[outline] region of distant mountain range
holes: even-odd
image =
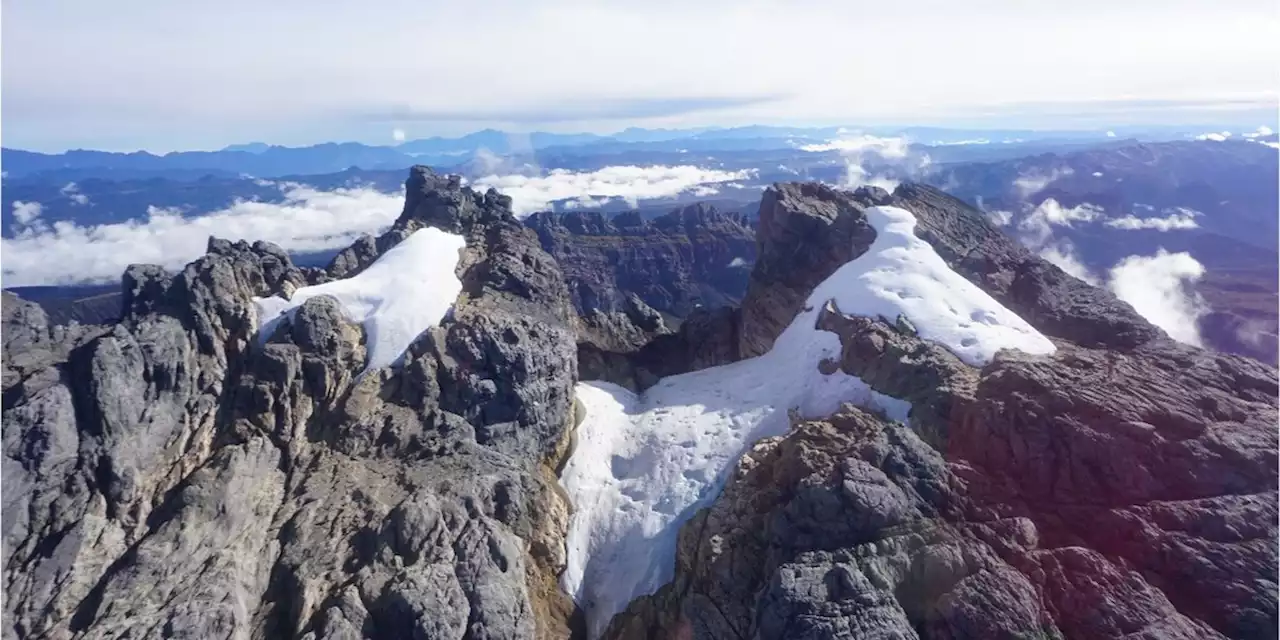
[[[303,147],[286,147],[257,142],[232,145],[218,151],[181,151],[158,155],[143,151],[124,153],[78,149],[52,154],[5,148],[0,153],[5,180],[34,179],[65,182],[94,178],[122,180],[158,177],[189,181],[209,175],[231,177],[246,174],[262,178],[339,172],[352,168],[399,170],[420,163],[449,169],[477,158],[522,157],[553,158],[568,166],[581,159],[625,155],[640,156],[637,161],[668,162],[680,159],[681,154],[775,150],[789,150],[855,133],[856,129],[839,127],[805,128],[756,125],[722,129],[627,129],[612,135],[581,133],[513,133],[487,129],[456,138],[433,137],[407,141],[395,146],[376,146],[353,142],[320,144]],[[1091,131],[964,130],[927,127],[864,129],[870,135],[903,136],[919,144],[938,146],[944,156],[961,156],[965,159],[1012,157],[1034,152],[1028,145],[1096,144],[1107,140],[1107,132]],[[1146,140],[1188,137],[1195,129],[1123,131],[1126,136]]]

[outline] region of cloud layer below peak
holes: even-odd
[[[144,216],[118,223],[84,226],[67,221],[45,222],[41,202],[14,202],[14,237],[1,239],[4,287],[116,281],[131,263],[150,263],[176,270],[204,253],[210,236],[238,240],[266,240],[294,253],[322,252],[346,247],[364,234],[377,234],[393,223],[403,208],[404,196],[363,188],[321,191],[305,185],[281,182],[282,202],[241,201],[218,211],[191,213],[149,206]],[[568,201],[575,208],[596,208],[616,198],[633,204],[643,200],[675,197],[687,192],[700,197],[714,195],[720,187],[748,177],[748,172],[705,169],[692,166],[613,166],[591,172],[553,171],[541,176],[494,175],[475,181],[474,188],[494,188],[512,198],[513,211],[519,216],[550,208],[556,201]],[[73,183],[63,188],[64,195],[78,194]]]

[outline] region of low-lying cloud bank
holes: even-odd
[[[554,202],[574,199],[574,205],[588,208],[606,202],[611,198],[621,198],[634,207],[639,200],[673,197],[690,190],[701,197],[715,193],[713,185],[748,179],[753,175],[751,171],[726,171],[684,165],[680,166],[613,166],[590,172],[574,172],[566,170],[555,170],[543,176],[493,175],[475,180],[473,186],[479,189],[495,188],[500,192],[511,197],[513,210],[519,218],[535,212],[551,209]]]
[[[120,223],[85,226],[66,221],[48,223],[41,219],[43,207],[39,202],[14,202],[15,237],[2,239],[3,286],[54,285],[116,281],[131,263],[157,264],[176,271],[205,252],[210,235],[233,240],[267,240],[297,254],[344,248],[364,234],[379,234],[395,220],[403,209],[404,193],[384,193],[367,188],[320,191],[306,185],[280,183],[284,201],[275,203],[241,201],[221,210],[199,214],[149,206],[145,216]],[[591,172],[554,171],[542,176],[494,175],[475,181],[473,186],[484,190],[492,186],[513,199],[513,208],[518,217],[549,208],[554,201],[571,200],[576,207],[593,208],[621,198],[633,205],[640,200],[671,197],[687,192],[702,197],[717,194],[718,188],[751,177],[750,172],[704,169],[692,166],[614,166]],[[73,182],[62,189],[65,196],[81,195]]]
[[[116,281],[130,263],[158,264],[175,271],[204,253],[210,236],[239,240],[267,240],[293,252],[315,252],[345,247],[365,233],[378,233],[394,221],[403,208],[403,195],[382,193],[371,189],[340,189],[326,193],[300,184],[283,185],[284,203],[238,202],[227,208],[194,217],[175,210],[149,207],[145,218],[94,226],[80,226],[68,220],[47,224],[40,218],[40,203],[14,202],[16,237],[1,239],[3,258],[3,286],[67,284]]]

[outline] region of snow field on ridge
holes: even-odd
[[[450,310],[461,290],[461,283],[455,272],[465,238],[428,226],[416,231],[381,256],[365,270],[352,277],[297,289],[289,300],[276,296],[255,299],[259,315],[259,343],[265,343],[278,323],[311,297],[327,295],[337,299],[350,320],[361,324],[365,330],[368,355],[365,371],[393,365],[400,362],[406,349],[423,331],[438,324]]]
[[[574,506],[567,541],[568,558],[561,585],[586,612],[589,636],[598,637],[614,615],[638,596],[652,593],[672,578],[679,526],[717,497],[727,476],[742,453],[759,439],[783,434],[789,427],[788,410],[794,408],[807,418],[831,415],[846,401],[884,413],[891,419],[906,422],[910,404],[876,392],[858,378],[839,371],[827,376],[817,371],[820,361],[841,355],[837,336],[815,328],[819,308],[833,298],[844,313],[895,320],[900,314],[910,320],[921,337],[940,343],[970,365],[982,366],[1001,348],[1014,348],[1033,353],[1053,353],[1054,344],[972,283],[950,270],[929,244],[914,236],[915,216],[897,207],[874,207],[865,212],[878,237],[865,254],[842,266],[810,294],[806,307],[781,334],[770,351],[753,359],[665,378],[640,395],[605,382],[581,382],[575,390],[587,413],[576,433],[576,447],[560,479]]]

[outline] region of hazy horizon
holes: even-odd
[[[138,147],[123,146],[114,148],[79,145],[50,147],[18,146],[5,137],[3,148],[51,154],[55,154],[78,150],[120,153],[144,152],[160,155],[177,152],[213,152],[239,146],[264,145],[272,147],[301,148],[329,144],[362,144],[367,146],[392,148],[408,143],[435,138],[456,139],[487,132],[495,132],[515,137],[543,134],[616,136],[629,130],[666,131],[682,133],[730,130],[755,127],[773,127],[803,130],[844,129],[850,134],[868,133],[882,135],[886,132],[915,129],[935,129],[956,133],[969,132],[975,134],[1009,131],[1030,132],[1045,134],[1117,134],[1111,137],[1182,132],[1206,133],[1228,130],[1237,135],[1254,131],[1261,127],[1276,128],[1276,117],[1272,109],[1236,109],[1229,118],[1190,120],[1180,123],[1161,123],[1158,118],[1153,123],[1131,122],[1115,125],[1090,121],[1076,122],[1066,118],[1049,126],[1003,126],[963,123],[949,126],[949,120],[927,121],[909,124],[801,124],[752,122],[738,125],[712,125],[677,127],[645,127],[639,126],[601,127],[591,131],[565,127],[530,128],[488,126],[451,133],[427,130],[418,136],[410,125],[393,125],[382,139],[353,139],[321,138],[290,143],[267,139],[235,139],[219,145],[192,148]],[[909,139],[914,143],[931,144],[929,139]]]
[[[1279,14],[1268,0],[1037,3],[985,0],[962,3],[916,0],[892,4],[851,3],[828,0],[625,4],[557,0],[534,5],[504,0],[459,5],[411,0],[381,0],[356,6],[329,0],[200,4],[137,0],[122,6],[85,0],[6,3],[3,24],[4,146],[36,150],[78,148],[158,151],[212,149],[256,140],[293,147],[334,140],[390,145],[398,128],[412,139],[484,129],[603,132],[631,127],[666,128],[755,124],[1035,128],[1114,127],[1132,124],[1274,125],[1280,75]]]

